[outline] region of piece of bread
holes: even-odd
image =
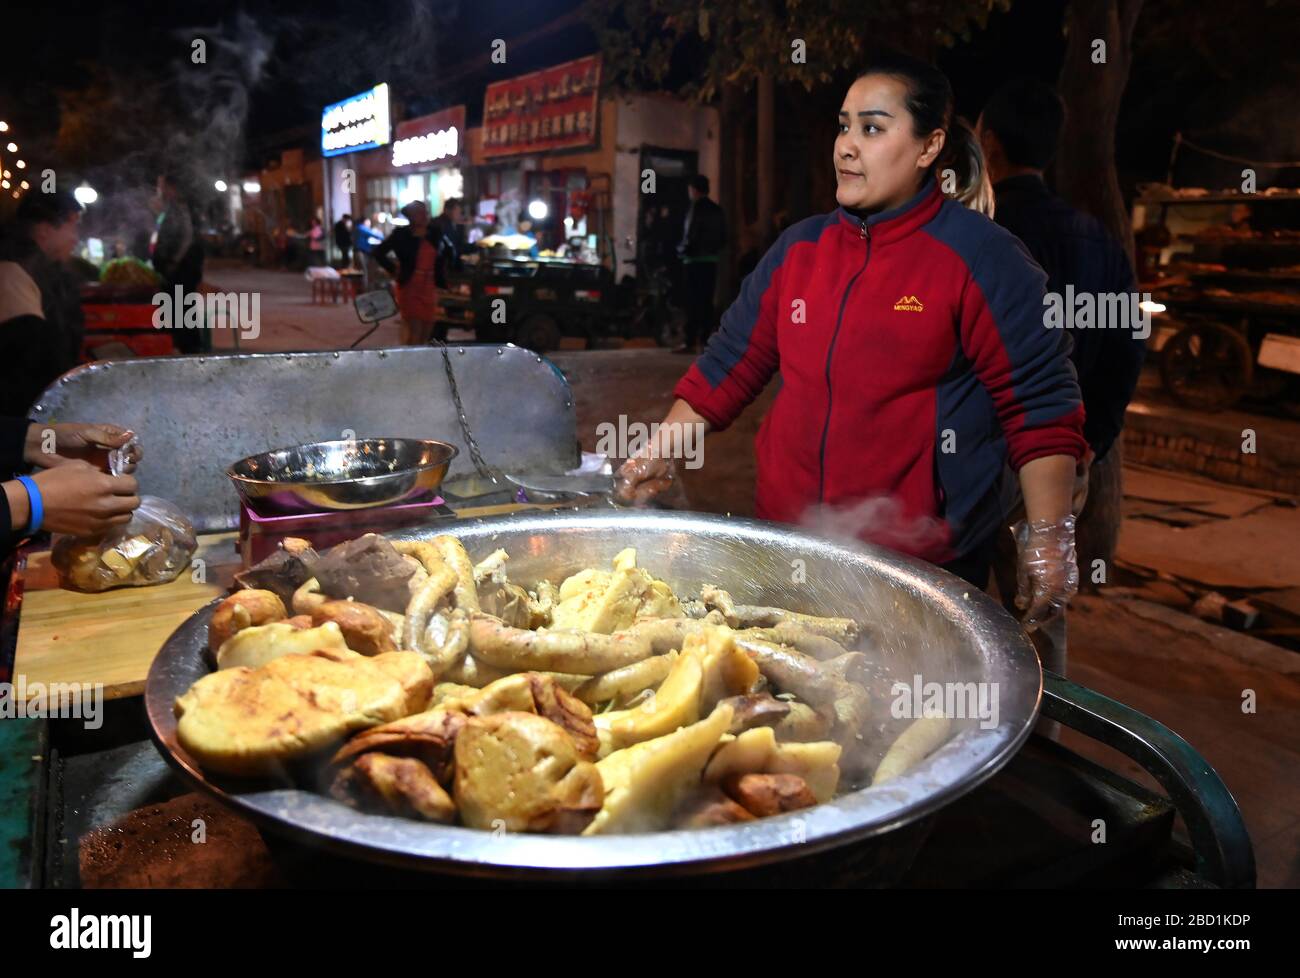
[[[230,638],[240,630],[283,620],[288,617],[285,607],[278,595],[269,590],[243,589],[224,599],[214,610],[209,626],[209,647],[214,653]]]
[[[254,776],[277,772],[282,765],[336,745],[352,731],[379,725],[426,709],[432,692],[433,673],[418,653],[399,651],[368,658],[347,650],[322,650],[306,655],[293,654],[279,657],[258,668],[236,667],[203,676],[175,701],[179,745],[206,770],[229,775]]]
[[[470,717],[455,739],[455,800],[464,824],[473,828],[513,831],[577,833],[588,824],[600,808],[605,794],[596,765],[581,758],[567,732],[551,721],[531,713],[507,712],[484,717]]]
[[[215,660],[219,670],[239,667],[258,668],[279,657],[291,654],[305,655],[320,650],[350,650],[339,627],[331,621],[317,627],[300,628],[289,620],[243,629],[221,644],[216,653]]]

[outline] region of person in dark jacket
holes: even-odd
[[[942,565],[980,588],[986,585],[995,537],[1003,528],[1002,488],[1008,464],[1018,480],[1027,506],[1020,606],[1031,629],[1060,614],[1077,587],[1071,495],[1077,460],[1085,453],[1082,406],[1064,331],[1043,328],[1044,275],[1014,236],[984,216],[944,196],[935,176],[962,147],[964,130],[953,126],[953,91],[942,71],[914,58],[888,53],[871,62],[844,96],[832,152],[839,208],[795,223],[781,235],[744,282],[708,346],[675,387],[676,401],[651,442],[618,470],[617,496],[641,505],[673,484],[676,458],[699,458],[685,439],[728,427],[779,372],[782,383],[757,436],[756,516],[857,537]]]
[[[1042,175],[1055,154],[1064,119],[1064,106],[1058,94],[1047,85],[1032,79],[1015,79],[998,89],[985,106],[977,125],[996,199],[995,220],[1018,237],[1047,274],[1047,292],[1063,297],[1069,287],[1075,295],[1127,294],[1134,309],[1137,301],[1134,271],[1122,246],[1096,219],[1073,208],[1047,188]],[[1122,431],[1126,409],[1136,389],[1145,354],[1145,339],[1126,323],[1105,328],[1067,329],[1085,411],[1084,435],[1090,448],[1078,474],[1074,503],[1078,519],[1078,560],[1090,580],[1095,558],[1110,564],[1117,543],[1122,503]],[[1066,639],[1063,619],[1034,637],[1046,667],[1061,674],[1066,672]],[[994,568],[1005,603],[1015,588],[1014,547],[1005,539]]]
[[[133,433],[112,425],[69,423],[41,426],[24,418],[0,417],[0,474],[3,497],[0,514],[0,558],[7,556],[23,538],[44,530],[90,537],[127,522],[139,504],[137,479],[130,475],[113,476],[106,471],[107,451],[126,445]],[[128,467],[132,470],[142,455],[134,446]]]
[[[710,181],[703,175],[696,175],[690,180],[688,191],[691,201],[684,221],[683,234],[676,250],[683,266],[683,287],[687,317],[685,332],[685,343],[674,351],[696,354],[712,332],[715,323],[714,296],[716,289],[718,264],[726,239],[726,220],[722,208],[709,198]]]
[[[188,204],[182,196],[177,178],[168,172],[157,178],[157,204],[159,211],[151,256],[153,265],[165,282],[163,292],[172,296],[178,284],[186,295],[198,292],[201,286],[204,258],[202,241],[195,232],[193,218]],[[200,328],[175,328],[173,338],[177,349],[183,353],[205,352],[211,349],[211,325],[206,323]]]
[[[336,247],[339,249],[341,262],[344,266],[350,266],[353,243],[352,219],[350,214],[345,214],[333,225],[333,234]]]
[[[464,203],[461,198],[451,198],[444,203],[443,210],[436,221],[440,238],[440,248],[444,257],[441,269],[457,271],[462,268],[462,257],[467,249],[465,226],[465,212]],[[439,281],[439,287],[446,288],[446,281]]]
[[[1042,174],[1053,158],[1064,120],[1064,107],[1058,94],[1035,80],[1017,80],[999,89],[986,105],[978,123],[978,134],[986,157],[996,199],[995,220],[1018,237],[1048,275],[1048,291],[1062,296],[1071,284],[1076,294],[1133,293],[1136,287],[1132,266],[1121,244],[1096,219],[1070,206],[1047,188]],[[1086,410],[1085,435],[1097,461],[1105,458],[1121,433],[1127,406],[1134,393],[1145,355],[1145,342],[1129,328],[1071,330],[1072,353]]]
[[[0,243],[0,416],[25,417],[36,399],[49,384],[79,363],[84,326],[77,281],[67,264],[77,245],[81,206],[70,192],[43,194],[32,192],[22,200]]]
[[[396,228],[373,252],[373,258],[397,280],[397,301],[402,317],[402,345],[423,345],[428,343],[435,330],[439,316],[437,292],[440,283],[445,283],[439,227],[431,220],[427,205],[420,200],[406,204],[400,211],[409,223]],[[445,339],[445,328],[437,338]]]

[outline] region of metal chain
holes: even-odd
[[[471,431],[459,392],[450,358],[448,345],[435,337],[432,341],[441,348],[446,373],[450,390],[455,406],[461,431],[476,469],[479,476],[489,479],[495,484],[500,481],[495,473],[487,464]]]

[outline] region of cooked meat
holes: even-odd
[[[530,626],[532,613],[530,607],[528,593],[522,588],[508,582],[495,583],[489,580],[479,584],[479,598],[482,611],[501,619],[506,625],[517,628],[526,628]]]
[[[420,656],[412,652],[392,652],[369,658],[347,650],[283,656],[255,669],[240,666],[203,676],[175,701],[179,745],[207,770],[240,776],[276,773],[287,762],[303,758],[335,744],[352,731],[391,721],[425,709],[432,692],[432,675]]]
[[[702,787],[683,804],[674,815],[673,824],[675,828],[704,828],[756,820],[755,816],[725,794],[718,786],[707,785]]]
[[[719,701],[729,704],[735,712],[729,733],[738,734],[753,727],[762,726],[775,726],[790,713],[791,707],[789,703],[776,699],[769,692],[728,697]]]
[[[554,722],[569,734],[580,756],[589,759],[596,758],[599,745],[595,724],[589,707],[564,689],[554,676],[533,672],[515,674],[501,678],[480,689],[469,689],[461,696],[442,700],[447,709],[456,710],[475,716],[485,716],[509,712],[523,712],[534,713]]]
[[[393,637],[393,625],[378,609],[359,601],[332,600],[324,602],[312,611],[312,620],[317,626],[332,621],[338,625],[349,648],[364,655],[374,655],[398,649]]]
[[[517,831],[574,833],[586,826],[600,809],[605,793],[595,764],[581,759],[569,735],[555,723],[531,713],[508,712],[470,719],[456,738],[455,800],[464,824],[475,828]]]
[[[442,823],[452,823],[456,814],[455,804],[426,765],[417,759],[371,752],[362,755],[338,773],[330,789],[334,797],[360,810]]]
[[[318,580],[322,592],[333,598],[349,598],[389,610],[404,611],[410,598],[408,580],[414,573],[414,567],[401,556],[385,538],[371,533],[333,546],[310,565],[311,575]]]
[[[527,673],[528,679],[537,714],[550,720],[565,730],[573,741],[580,756],[592,760],[596,758],[599,747],[599,741],[590,708],[558,684],[553,677],[537,673]]]
[[[443,785],[450,786],[454,775],[454,741],[468,719],[464,712],[435,708],[366,730],[355,735],[340,748],[331,760],[332,766],[344,765],[361,755],[376,751],[391,756],[413,758],[423,763]]]
[[[289,538],[278,549],[254,566],[234,575],[234,579],[242,588],[267,590],[275,593],[287,607],[294,592],[312,576],[307,565],[318,558],[316,552],[303,541]],[[291,539],[296,546],[290,550]]]
[[[220,602],[214,611],[209,626],[209,647],[214,653],[228,639],[242,629],[283,620],[288,616],[285,606],[278,594],[268,590],[245,589],[236,592]]]
[[[721,786],[726,795],[756,817],[765,817],[814,806],[818,802],[804,779],[795,774],[750,773],[730,775],[722,780]]]

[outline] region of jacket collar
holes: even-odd
[[[841,206],[836,209],[841,223],[856,234],[860,234],[864,222],[874,241],[879,243],[903,237],[930,221],[938,211],[945,199],[934,178],[929,178],[916,195],[898,207],[869,215]]]

